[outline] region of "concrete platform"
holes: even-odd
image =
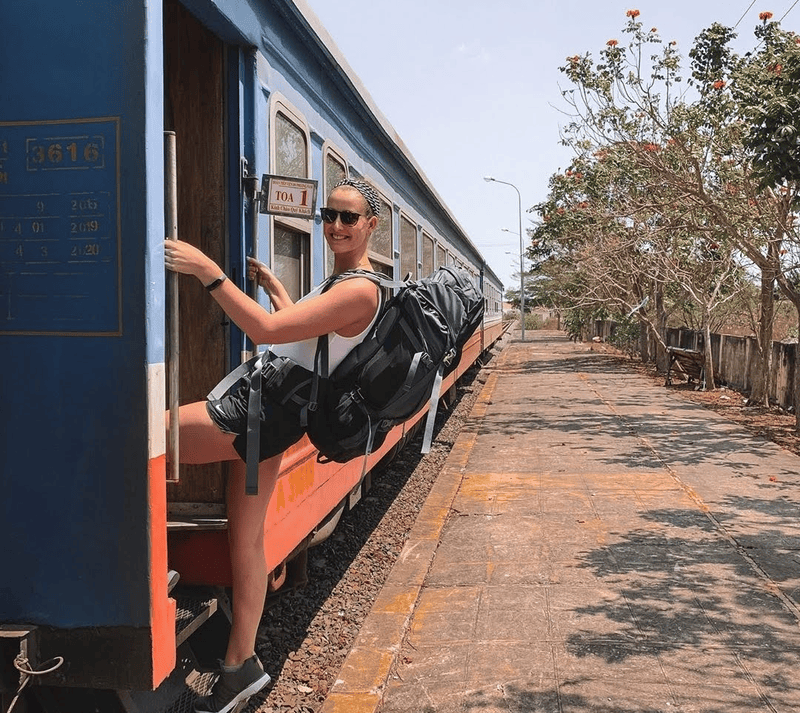
[[[513,342],[501,353],[451,454],[412,531],[405,548],[322,709],[323,713],[592,712],[739,713],[800,711],[800,458],[749,434],[702,407],[670,395],[669,391],[558,333],[528,332],[527,343]]]

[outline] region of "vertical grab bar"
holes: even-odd
[[[251,200],[251,229],[252,251],[253,257],[258,259],[258,244],[259,212],[259,180],[257,175],[246,175],[245,180],[248,194]],[[251,286],[251,292],[250,296],[256,301],[258,301],[258,289],[259,285],[258,280],[254,280]],[[247,274],[246,265],[245,266],[245,275]],[[254,345],[254,350],[256,349],[256,345]]]
[[[245,159],[243,178],[244,187],[251,200],[251,229],[252,255],[255,259],[259,259],[259,219],[260,215],[259,190],[259,179],[255,169],[256,163],[255,128],[258,124],[258,118],[256,94],[259,86],[258,71],[258,52],[254,48],[247,51],[247,69],[249,73],[249,89],[247,93],[248,110],[252,120],[253,142],[252,154],[253,170],[252,174]],[[259,296],[259,282],[256,278],[250,287],[250,295],[254,301],[258,302]],[[252,343],[252,354],[255,355],[258,351],[258,344]],[[244,278],[247,278],[247,266],[245,258],[244,273]],[[243,361],[250,356],[245,353]]]
[[[170,468],[168,472],[167,482],[179,483],[179,428],[173,426],[179,423],[178,411],[179,407],[179,309],[178,274],[170,271],[167,275],[169,332],[168,337],[168,351],[170,358],[168,378],[170,423],[168,448]],[[177,168],[176,135],[174,131],[165,131],[165,206],[166,238],[172,240],[178,240],[177,195]]]

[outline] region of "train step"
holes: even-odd
[[[192,530],[223,530],[227,529],[227,518],[219,516],[195,515],[181,515],[171,514],[168,521],[167,526],[168,531],[172,532]]]
[[[219,674],[213,668],[213,663],[223,652],[229,629],[229,602],[224,590],[212,590],[179,586],[172,592],[176,602],[176,630],[177,652],[176,666],[171,675],[154,691],[118,691],[119,699],[125,713],[191,713],[195,699],[201,696],[208,695]]]
[[[187,643],[178,648],[176,666],[170,676],[154,691],[118,691],[119,699],[125,713],[192,713],[194,701],[199,697],[208,695],[217,678],[218,673],[198,671],[196,661]]]
[[[176,640],[178,647],[213,615],[218,610],[218,599],[213,596],[206,596],[179,594],[176,598]]]

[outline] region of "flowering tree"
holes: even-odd
[[[800,283],[799,274],[800,248],[795,220],[800,194],[800,39],[793,33],[784,31],[772,19],[772,13],[764,12],[759,16],[763,24],[755,29],[759,42],[758,51],[734,60],[731,72],[731,94],[747,127],[742,142],[751,160],[754,178],[760,179],[758,192],[751,199],[767,234],[766,247],[759,256],[767,279],[762,280],[762,304],[767,301],[767,282],[771,288],[773,278],[796,308],[798,316],[798,334],[800,334]],[[800,429],[800,348],[796,352],[794,394],[797,431]]]
[[[593,177],[583,196],[563,192],[559,181],[552,181],[550,198],[538,207],[543,218],[541,232],[553,238],[566,232],[549,226],[558,210],[585,203],[590,214],[576,235],[594,231],[594,258],[619,254],[620,235],[626,235],[630,259],[624,270],[629,291],[614,282],[612,292],[619,302],[630,303],[644,289],[652,298],[649,307],[637,313],[654,335],[663,333],[669,300],[694,302],[700,311],[708,345],[712,316],[745,285],[743,268],[748,262],[759,272],[762,288],[759,340],[763,378],[755,385],[752,396],[757,402],[766,403],[773,313],[772,295],[775,279],[783,286],[790,267],[784,242],[787,235],[789,195],[764,188],[766,173],[759,162],[752,116],[761,106],[754,93],[764,72],[771,72],[771,79],[792,77],[782,56],[793,49],[787,38],[749,55],[740,59],[729,48],[734,32],[717,24],[698,36],[690,54],[692,65],[690,88],[684,89],[676,43],[663,44],[656,29],[644,30],[637,10],[630,10],[624,33],[631,37],[625,47],[617,40],[608,40],[596,63],[590,54],[571,56],[562,69],[574,87],[562,92],[571,109],[571,120],[563,131],[563,142],[574,149],[581,174]],[[713,388],[713,365],[706,349],[706,373]],[[762,32],[782,33],[762,17]],[[775,122],[787,121],[791,113],[772,112]],[[780,55],[781,71],[776,71],[775,52]],[[609,274],[594,267],[594,276]]]
[[[790,81],[791,71],[782,76],[782,63],[797,65],[798,46],[796,38],[771,22],[772,13],[762,13],[755,33],[759,41],[758,48],[741,58],[728,49],[734,32],[717,24],[700,34],[692,50],[693,80],[701,95],[696,105],[708,122],[722,128],[720,135],[724,137],[725,154],[718,166],[716,191],[700,197],[705,208],[759,270],[761,295],[757,339],[762,368],[751,393],[750,402],[763,405],[768,403],[772,332],[775,311],[774,298],[776,281],[798,309],[800,320],[800,298],[791,276],[797,269],[793,256],[792,206],[797,196],[797,181],[788,174],[780,175],[784,163],[787,135],[796,134],[798,115],[785,112],[788,107],[796,107],[800,98],[800,83]],[[775,140],[765,142],[767,136],[773,136]],[[794,121],[794,128],[785,124]]]
[[[653,152],[652,143],[641,147],[619,144],[592,156],[579,158],[566,173],[552,178],[549,200],[535,207],[543,217],[535,232],[536,245],[549,245],[550,255],[545,264],[550,275],[559,275],[557,283],[573,306],[603,308],[609,313],[635,315],[642,326],[640,348],[643,360],[650,357],[649,342],[660,344],[662,356],[666,348],[664,338],[668,316],[680,306],[695,305],[708,340],[715,313],[737,294],[743,283],[741,266],[735,249],[712,227],[695,222],[687,225],[685,217],[667,207],[667,198],[662,197],[663,206],[653,202],[653,189],[646,174],[637,165],[636,151]],[[713,371],[709,369],[706,382],[713,385]]]

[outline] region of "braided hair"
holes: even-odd
[[[368,183],[364,181],[352,179],[344,179],[335,185],[333,189],[344,186],[348,186],[357,190],[362,196],[366,202],[373,216],[379,216],[381,203],[379,195],[375,189]]]

